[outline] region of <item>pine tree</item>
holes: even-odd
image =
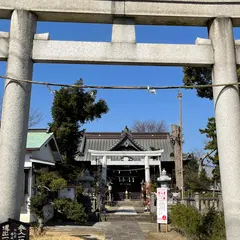
[[[207,85],[212,84],[212,68],[210,67],[198,67],[200,68],[192,67],[184,67],[183,70],[184,75],[183,80],[184,85],[187,86]],[[205,98],[212,100],[213,98],[213,94],[212,87],[208,87],[210,88],[198,88],[196,89],[198,97]],[[240,68],[237,69],[238,81],[240,81]]]
[[[199,68],[193,67],[184,67],[183,70],[184,75],[183,80],[183,82],[185,86],[199,85],[205,85],[212,84],[212,73],[211,75],[212,68],[210,67],[203,67]],[[216,166],[214,170],[213,171],[214,179],[218,181],[220,180],[219,160],[218,156],[217,145],[217,140],[216,129],[215,118],[209,118],[208,121],[207,125],[205,129],[200,129],[201,134],[206,134],[206,135],[209,140],[206,144],[205,146],[205,150],[209,150],[211,151],[215,149],[216,149],[216,151],[214,155],[209,157],[209,158]],[[212,100],[213,98],[213,92],[211,87],[209,88],[200,88],[196,89],[197,93],[197,97],[198,96],[202,98],[206,98]],[[237,69],[238,81],[240,81],[240,68]]]
[[[184,179],[184,185],[187,191],[195,192],[199,192],[208,190],[210,185],[210,180],[207,176],[205,171],[203,170],[199,175],[199,168],[198,163],[194,155],[191,156],[193,156],[189,162],[184,166],[184,175],[183,173]]]
[[[206,150],[210,150],[210,152],[215,150],[214,155],[211,156],[211,155],[207,157],[215,164],[216,167],[213,171],[213,180],[220,181],[220,175],[219,162],[217,146],[217,142],[216,127],[215,118],[209,118],[208,121],[207,125],[205,129],[200,129],[200,131],[202,134],[206,134],[206,136],[209,140],[206,144],[204,149]]]
[[[96,100],[97,91],[86,91],[81,88],[77,88],[71,87],[70,88],[62,87],[61,89],[55,92],[55,95],[52,108],[52,113],[53,121],[50,126],[51,131],[54,132],[59,148],[65,162],[73,162],[77,149],[78,142],[83,130],[81,132],[80,129],[85,123],[101,118],[102,114],[106,114],[108,111],[108,107],[105,101],[101,99],[97,101]],[[75,84],[82,86],[84,81],[81,79]]]

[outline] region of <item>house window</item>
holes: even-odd
[[[29,192],[29,188],[28,190],[29,186],[29,169],[24,169],[24,194],[28,194]]]

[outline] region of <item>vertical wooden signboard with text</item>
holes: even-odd
[[[157,229],[159,233],[159,224],[166,224],[166,229],[167,231],[168,215],[167,197],[167,188],[157,188]]]
[[[7,220],[9,221],[0,224],[0,240],[28,240],[30,239],[29,236],[30,225],[22,222],[11,219]]]

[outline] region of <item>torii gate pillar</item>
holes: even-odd
[[[0,187],[1,191],[0,204],[0,222],[6,221],[10,218],[19,220],[21,205],[23,182],[24,161],[27,135],[29,110],[31,90],[31,85],[26,83],[22,83],[9,80],[6,80],[5,83],[1,125],[0,152],[1,153],[0,162]],[[36,16],[29,12],[21,10],[14,10],[11,19],[9,46],[9,51],[7,69],[7,76],[12,78],[32,80],[33,65],[31,57],[32,57],[32,52],[33,40],[36,27]]]
[[[106,184],[107,182],[107,159],[105,155],[104,155],[102,159],[102,179]]]
[[[215,108],[218,150],[220,162],[221,180],[223,199],[227,239],[236,240],[240,239],[240,157],[240,110],[239,89],[237,85],[233,86],[215,87],[213,89]],[[235,47],[231,19],[227,18],[216,18],[211,24],[209,28],[209,35],[212,42],[215,62],[212,74],[213,84],[221,84],[232,83],[234,84],[238,82],[236,64]]]

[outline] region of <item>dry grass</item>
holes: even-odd
[[[146,239],[149,240],[185,240],[187,239],[174,231],[170,231],[172,232],[164,233],[149,233]]]
[[[89,234],[78,232],[75,233],[71,232],[72,233],[65,232],[67,233],[61,232],[48,232],[43,236],[37,236],[31,235],[30,238],[32,240],[103,240],[104,238],[104,236],[97,235],[93,234]]]

